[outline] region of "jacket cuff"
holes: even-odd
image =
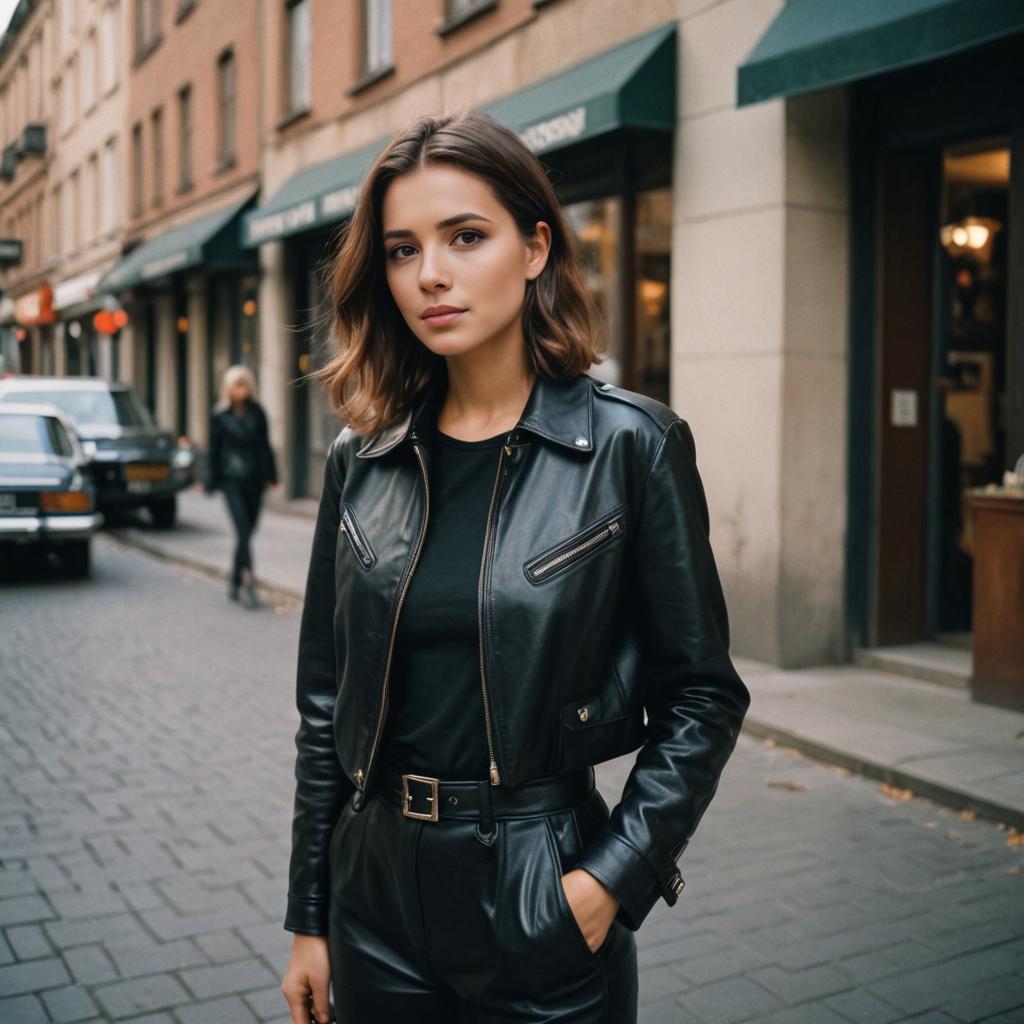
[[[287,900],[287,909],[283,928],[288,931],[326,937],[328,933],[329,899],[312,899],[293,896],[289,894]]]
[[[592,843],[576,866],[585,870],[596,878],[619,900],[620,906],[616,916],[624,925],[636,932],[661,896],[670,905],[675,905],[684,883],[673,861],[672,872],[662,881],[645,856],[621,836],[606,830]]]

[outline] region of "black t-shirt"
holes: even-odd
[[[478,585],[486,521],[497,471],[500,449],[508,432],[485,439],[465,442],[434,429],[429,462],[430,510],[425,540],[399,615],[389,686],[389,708],[379,757],[397,769],[451,780],[488,779],[489,769],[481,682],[478,617]]]

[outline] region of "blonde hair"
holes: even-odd
[[[252,370],[244,364],[235,364],[227,368],[222,376],[219,391],[219,398],[216,408],[222,410],[229,408],[231,403],[230,392],[235,383],[240,380],[246,382],[250,399],[256,400],[256,382]]]

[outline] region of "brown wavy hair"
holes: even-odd
[[[430,351],[409,328],[396,305],[386,279],[381,206],[388,185],[399,176],[434,162],[453,165],[482,179],[509,212],[524,238],[532,237],[537,221],[545,221],[551,228],[552,240],[546,267],[536,279],[527,281],[521,321],[532,370],[553,378],[577,376],[604,359],[596,352],[594,336],[597,314],[582,273],[574,242],[543,164],[515,133],[480,111],[421,116],[393,137],[367,173],[351,218],[339,231],[337,251],[325,266],[324,280],[330,303],[330,344],[339,351],[309,377],[326,386],[335,412],[357,433],[370,435],[404,414],[424,386],[447,376],[445,358]]]

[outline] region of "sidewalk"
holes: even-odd
[[[733,659],[753,698],[743,727],[749,734],[778,742],[818,759],[900,787],[958,809],[967,809],[1024,830],[1024,714],[972,702],[966,692],[854,665],[826,666],[791,671],[737,656]],[[210,497],[192,489],[179,495],[179,526],[164,532],[144,526],[118,526],[106,532],[124,542],[227,580],[233,541],[221,494]],[[264,507],[254,541],[254,561],[259,584],[281,596],[302,599],[312,539],[314,503],[302,502],[283,512]]]

